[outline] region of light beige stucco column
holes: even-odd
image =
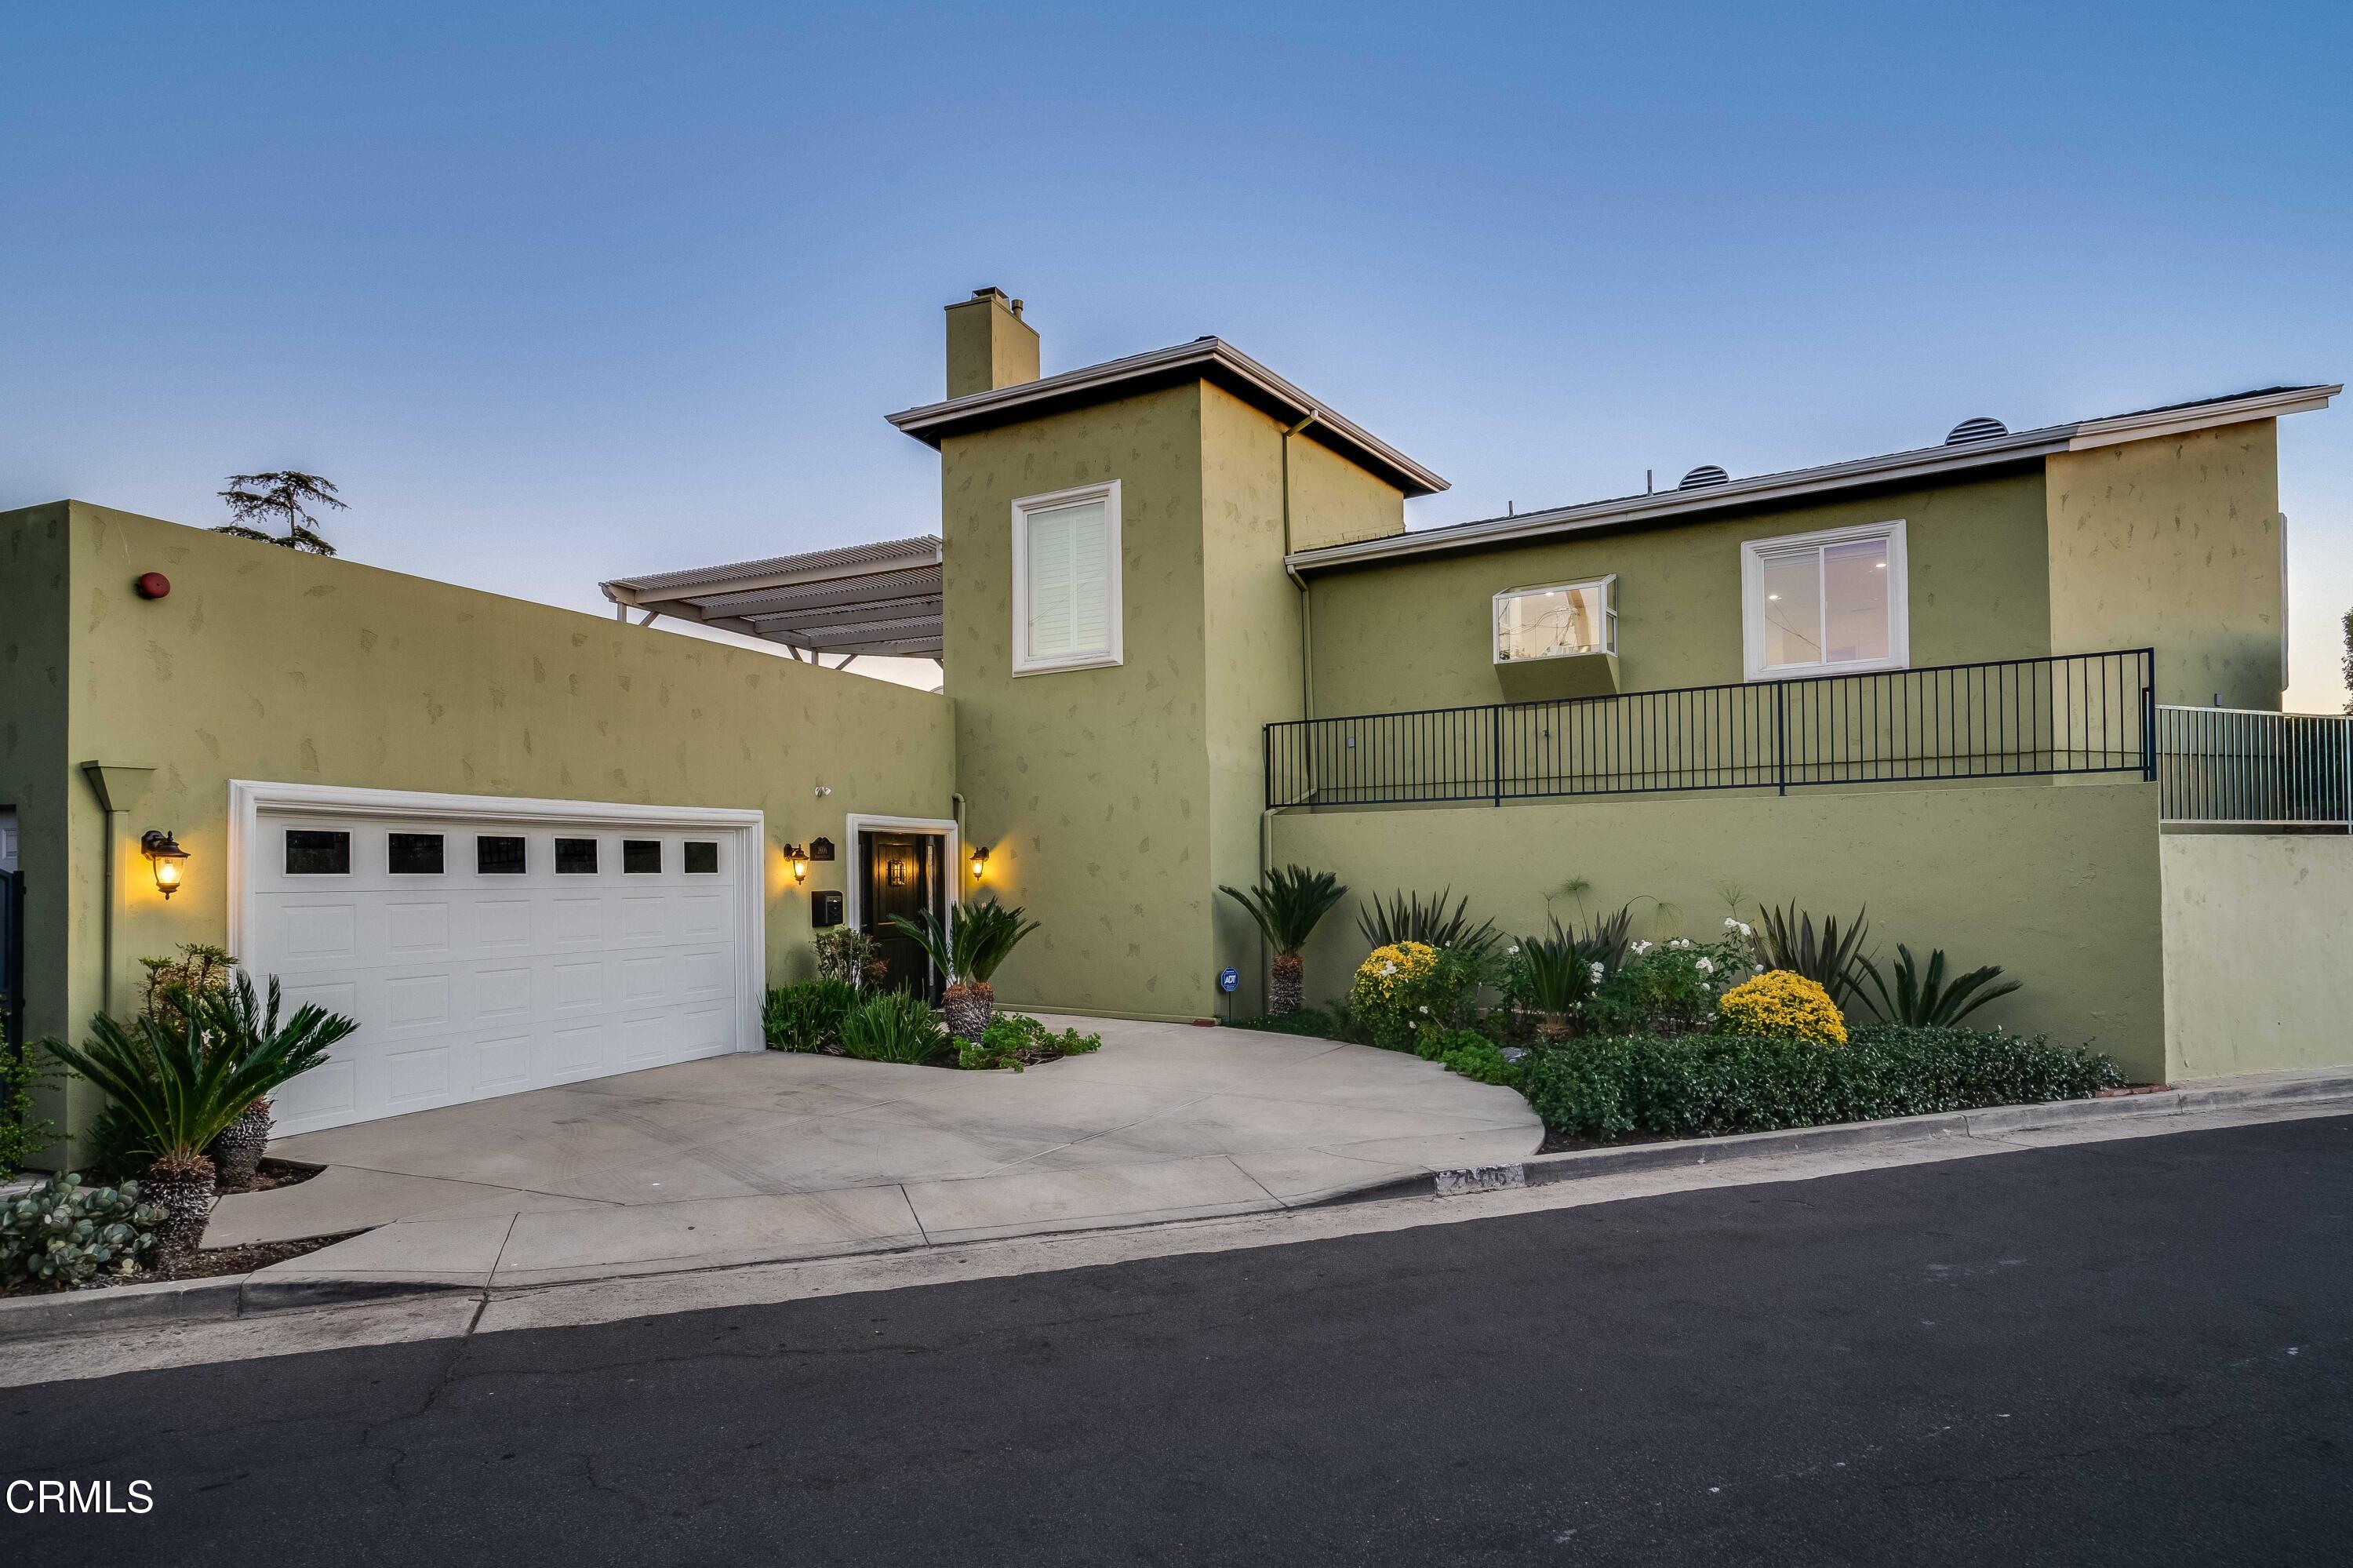
[[[127,823],[128,814],[144,800],[154,769],[150,767],[117,765],[91,761],[81,767],[105,813],[105,912],[102,928],[102,1008],[109,1016],[121,1016],[130,991],[121,971],[122,938],[121,933],[127,899],[128,856],[132,843]]]

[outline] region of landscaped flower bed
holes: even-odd
[[[1400,894],[1367,906],[1358,927],[1371,947],[1340,1002],[1240,1022],[1240,1026],[1409,1050],[1471,1078],[1520,1089],[1556,1139],[1578,1142],[1723,1135],[2091,1097],[2124,1086],[2124,1074],[2111,1057],[2032,1037],[1962,1026],[1967,1014],[2020,988],[1993,965],[1949,976],[1941,949],[1921,963],[1903,943],[1883,969],[1864,918],[1815,920],[1795,907],[1762,909],[1754,923],[1728,916],[1714,938],[1634,938],[1632,906],[1505,941],[1491,922],[1472,925],[1465,902]]]

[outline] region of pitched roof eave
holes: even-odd
[[[1308,419],[1304,433],[1399,487],[1409,497],[1434,493],[1451,488],[1444,478],[1370,433],[1222,340],[1213,336],[1030,381],[904,410],[885,417],[893,427],[935,448],[948,436],[1005,424],[1022,418],[1201,376],[1217,382],[1292,425]]]
[[[2060,452],[2081,450],[2326,408],[2344,388],[2339,384],[2284,387],[2016,432],[1990,439],[1926,448],[1740,479],[1699,487],[1628,496],[1416,531],[1293,553],[1285,565],[1298,575],[1363,563],[1504,545],[1608,526],[1676,520],[1809,496],[2034,461]]]

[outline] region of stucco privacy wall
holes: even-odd
[[[1911,662],[1916,666],[2037,656],[2050,652],[2052,618],[2044,540],[2045,507],[2042,472],[2031,468],[1957,483],[1741,513],[1721,520],[1597,531],[1534,544],[1339,570],[1312,577],[1316,714],[1323,716],[1493,703],[1504,700],[1493,664],[1491,599],[1496,591],[1617,575],[1622,678],[1629,691],[1741,682],[1744,677],[1740,544],[1748,540],[1904,518],[1909,563]]]
[[[810,967],[808,900],[785,872],[776,846],[824,834],[840,840],[846,811],[945,817],[954,788],[950,705],[941,696],[740,649],[73,503],[0,514],[0,548],[42,567],[66,542],[70,577],[39,568],[0,583],[12,667],[64,667],[70,708],[64,732],[10,754],[33,868],[34,928],[62,927],[68,959],[34,977],[30,1031],[71,1032],[101,1004],[102,814],[77,768],[86,759],[153,767],[151,792],[129,829],[170,828],[190,853],[185,890],[166,905],[142,874],[128,878],[125,960],[188,941],[221,942],[227,930],[227,795],[230,779],[670,805],[761,809],[767,819],[768,969],[778,978]],[[130,587],[147,569],[173,580],[168,599],[142,602]],[[814,865],[809,887],[840,886],[850,861]],[[61,810],[71,851],[53,850]]]
[[[1631,901],[1651,936],[1720,934],[1730,894],[1746,919],[1760,900],[1845,917],[1867,906],[1871,939],[1888,959],[1900,940],[1922,956],[1937,946],[1964,969],[1997,962],[2025,989],[1973,1014],[1972,1022],[2047,1033],[2063,1044],[2090,1044],[2116,1056],[2136,1081],[2167,1075],[2157,788],[2140,782],[1697,797],[1461,809],[1286,813],[1276,820],[1277,857],[1338,873],[1353,895],[1321,927],[1306,957],[1310,997],[1339,995],[1366,948],[1355,926],[1360,900],[1402,889],[1468,895],[1472,911],[1514,933],[1542,930],[1547,898],[1576,878],[1589,882],[1583,907],[1600,911]],[[1579,914],[1576,898],[1556,896],[1551,907],[1567,921]]]
[[[2344,961],[2345,933],[2353,927],[2353,839],[2339,834],[2168,833],[2161,848],[2168,1076],[2191,1077],[2343,1064],[2353,1014],[2353,968]]]
[[[2284,684],[2284,544],[2278,501],[2276,420],[2259,420],[2190,434],[2053,455],[2048,461],[2051,644],[2061,653],[2151,644],[2157,651],[2157,696],[2159,703],[2277,710]]]
[[[66,508],[59,506],[0,516],[0,805],[14,805],[19,815],[19,867],[28,888],[56,890],[69,885],[69,847],[65,835],[40,828],[59,822],[90,800],[87,788],[67,766],[69,593],[71,540]],[[24,1024],[32,1038],[60,1031],[71,1014],[62,1003],[68,993],[69,951],[67,927],[47,899],[35,899],[24,934],[25,981],[30,1001]],[[41,1114],[58,1120],[62,1103],[53,1093]]]
[[[1210,811],[1201,514],[1200,387],[1187,384],[943,440],[945,692],[955,701],[958,768],[969,842],[991,846],[988,887],[1046,922],[999,970],[995,988],[1006,1001],[1175,1017],[1204,1013],[1211,991]],[[1018,676],[1011,674],[1011,504],[1016,499],[1114,479],[1122,482],[1123,664]]]

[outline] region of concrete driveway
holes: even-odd
[[[1475,1084],[1409,1056],[1323,1040],[1125,1021],[1055,1019],[1103,1035],[1101,1052],[1015,1073],[966,1073],[777,1053],[734,1054],[280,1139],[270,1152],[328,1168],[300,1186],[223,1199],[206,1238],[211,1245],[377,1229],[269,1270],[271,1277],[522,1285],[1272,1210],[1327,1200],[1432,1169],[1519,1160],[1538,1147],[1542,1126],[1515,1091]]]

